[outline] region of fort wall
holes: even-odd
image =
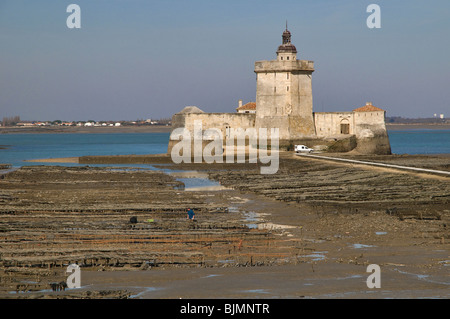
[[[256,73],[256,103],[247,103],[252,105],[251,111],[256,113],[240,113],[242,106],[241,100],[237,113],[206,113],[196,107],[186,107],[172,117],[172,128],[186,128],[191,133],[202,134],[201,139],[205,140],[204,131],[212,128],[221,130],[224,143],[232,129],[244,129],[253,128],[257,131],[262,128],[269,130],[273,128],[279,129],[279,143],[280,149],[293,149],[293,145],[302,144],[325,151],[340,152],[345,152],[353,150],[365,154],[391,154],[390,144],[385,124],[385,111],[374,106],[369,102],[364,106],[349,112],[319,112],[313,113],[312,76],[314,69],[314,62],[307,60],[297,60],[297,49],[291,42],[291,33],[286,29],[282,36],[282,44],[278,47],[276,60],[255,62],[254,72]],[[202,129],[200,133],[195,128],[195,121],[201,121]],[[178,140],[170,140],[169,147],[169,152]]]

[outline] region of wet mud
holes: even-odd
[[[8,298],[178,298],[189,297],[212,298],[258,298],[277,297],[286,298],[419,297],[448,298],[448,273],[449,211],[450,187],[448,178],[315,160],[285,154],[280,157],[280,169],[276,175],[261,175],[258,164],[169,164],[165,156],[153,160],[154,166],[165,171],[142,169],[42,166],[25,167],[3,175],[0,181],[0,278],[1,296]],[[448,169],[448,157],[399,157],[371,158],[400,165],[411,163],[434,168]],[[65,280],[67,265],[77,262],[83,273],[82,288],[53,291],[51,285]],[[374,292],[366,287],[366,266],[374,263],[380,265],[383,273],[383,289]],[[213,187],[189,188],[180,180],[207,176],[217,184]],[[194,221],[186,219],[187,208],[193,208],[196,215]],[[163,173],[173,169],[173,174]]]

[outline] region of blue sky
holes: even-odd
[[[128,120],[169,117],[186,106],[195,105],[207,112],[234,112],[239,99],[255,101],[256,80],[253,70],[255,60],[274,60],[286,19],[300,59],[314,60],[316,70],[313,75],[313,94],[314,111],[349,111],[370,101],[387,111],[387,116],[432,117],[434,113],[450,116],[450,0],[421,1],[307,0],[284,1],[246,0],[235,1],[165,0],[158,1],[132,0],[0,0],[0,117],[19,115],[25,120]],[[66,27],[67,7],[71,2],[81,6],[81,29],[70,29]],[[381,7],[381,29],[370,29],[366,27],[367,5],[375,3]]]

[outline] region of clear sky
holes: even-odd
[[[450,116],[450,1],[446,0],[286,0],[282,1],[262,0],[159,0],[0,0],[0,117],[20,115],[23,120],[130,120],[169,117],[186,106],[194,105],[208,112],[234,112],[240,98],[245,102],[255,101],[256,82],[254,61],[275,59],[286,19],[299,59],[314,60],[316,70],[313,74],[313,94],[314,111],[349,111],[370,101],[387,111],[387,116],[432,117],[434,113]],[[66,7],[73,2],[81,7],[81,29],[68,29]],[[381,29],[368,29],[366,7],[373,2],[381,7]]]

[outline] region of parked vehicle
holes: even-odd
[[[314,151],[313,149],[306,147],[308,146],[302,145],[295,145],[295,152],[298,153],[310,153]]]

